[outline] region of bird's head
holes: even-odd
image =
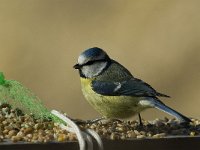
[[[74,64],[74,68],[79,70],[81,76],[87,78],[91,78],[97,76],[103,72],[109,64],[111,59],[109,57],[106,52],[99,48],[96,47],[88,49],[81,53],[79,57],[78,58],[78,62],[75,66]]]

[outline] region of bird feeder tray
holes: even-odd
[[[200,136],[191,137],[189,136],[173,136],[171,137],[154,139],[152,138],[143,139],[123,140],[103,140],[104,148],[104,150],[138,150],[147,150],[145,149],[152,150],[171,150],[176,149],[174,150],[181,149],[188,150],[192,148],[199,149],[200,147]],[[58,143],[60,142],[37,143],[33,143],[21,142],[14,143],[10,141],[0,142],[0,149],[5,150],[21,150],[25,149],[32,150],[38,149],[36,150],[62,150],[66,149],[71,150],[79,150],[79,146],[77,141],[64,142]],[[98,149],[96,144],[95,143],[94,148],[94,149]]]

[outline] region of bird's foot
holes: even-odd
[[[86,124],[86,121],[85,120],[75,119],[71,119],[72,121],[79,125]]]
[[[110,119],[112,118],[108,118],[103,117],[95,119],[91,120],[89,120],[86,122],[90,124],[94,123],[98,123],[105,124],[112,123],[116,121],[116,122],[120,122],[121,124],[122,121],[118,119],[114,118]]]
[[[91,120],[87,120],[85,121],[86,120],[74,119],[70,119],[73,121],[77,124],[79,125],[84,124],[90,124],[97,123],[106,124],[116,122],[120,122],[121,124],[122,121],[118,119],[115,119],[111,118],[113,119],[102,117],[98,118],[96,118]]]
[[[101,118],[97,118],[90,120],[85,120],[87,121],[78,119],[72,119],[75,123],[80,125],[83,124],[91,124],[96,123],[106,118],[102,117],[99,117]]]
[[[88,124],[91,124],[99,122],[105,119],[104,117],[99,117],[101,118],[97,118],[90,120],[86,120],[87,125]]]
[[[142,127],[144,126],[142,120],[140,113],[138,113],[139,122],[139,126]]]

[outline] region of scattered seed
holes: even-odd
[[[195,136],[195,132],[191,131],[193,132],[190,132],[190,136]]]
[[[145,135],[137,135],[138,136],[136,138],[140,139],[145,138]]]
[[[166,136],[166,133],[158,133],[160,134],[156,134],[151,137],[155,138],[161,138]]]
[[[118,121],[114,120],[104,121],[103,122],[99,121],[94,123],[88,124],[83,122],[79,127],[83,130],[90,128],[97,132],[101,137],[113,140],[121,139],[122,140],[129,139],[158,138],[162,138],[168,136],[178,135],[199,136],[200,134],[200,120],[196,119],[190,119],[193,121],[189,125],[185,127],[178,122],[177,120],[173,119],[163,118],[165,119],[156,119],[152,121],[147,121],[143,120],[143,126],[140,126],[138,121]],[[61,142],[78,140],[75,134],[66,131],[60,128],[58,123],[55,123],[51,121],[39,119],[35,119],[32,115],[22,114],[24,113],[18,113],[8,105],[0,105],[0,142],[7,138],[14,142],[22,141],[27,142],[32,142],[34,143],[41,142],[57,141]]]

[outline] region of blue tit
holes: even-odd
[[[159,100],[158,97],[170,97],[166,95],[158,92],[154,89],[148,84],[141,80],[134,77],[126,68],[116,61],[110,58],[106,52],[99,48],[95,47],[86,50],[79,55],[78,59],[78,63],[73,67],[78,70],[80,75],[81,81],[82,90],[83,94],[90,105],[96,109],[103,117],[108,118],[116,118],[121,119],[130,117],[139,113],[144,110],[148,108],[156,108],[175,117],[181,121],[179,122],[190,122],[190,119],[169,107]]]

